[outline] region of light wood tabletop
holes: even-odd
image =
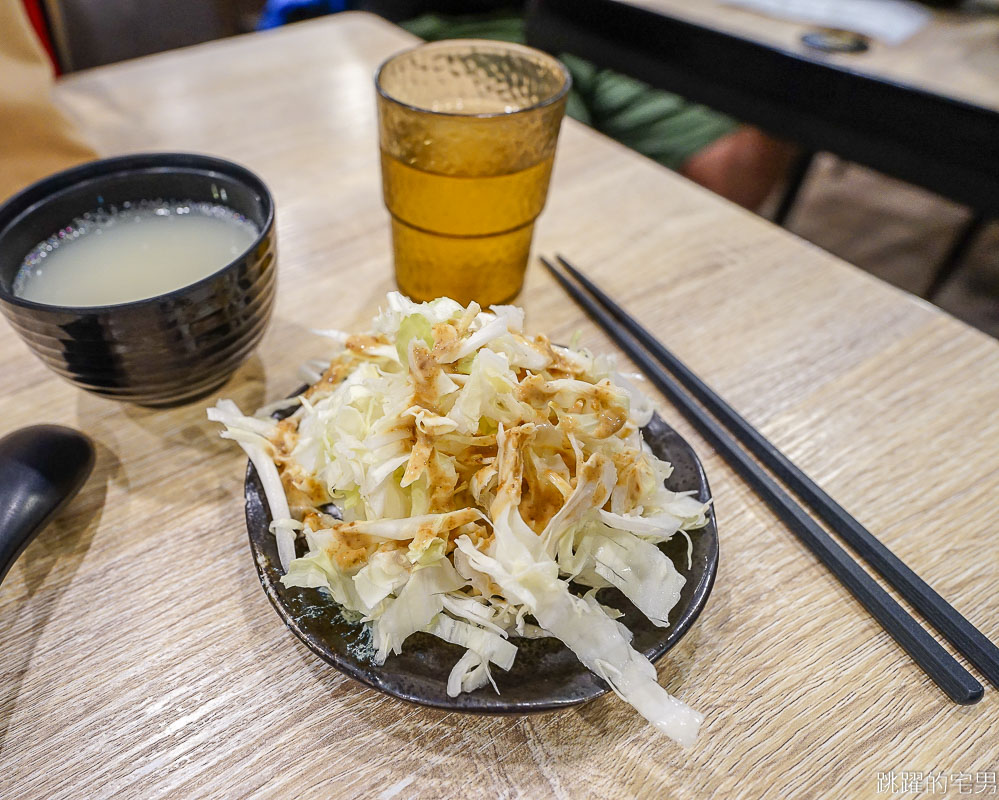
[[[933,10],[930,21],[911,37],[896,46],[870,39],[868,51],[861,53],[825,53],[802,43],[802,35],[817,29],[816,25],[778,19],[750,10],[727,5],[721,0],[702,0],[696,3],[685,0],[622,0],[631,4],[666,14],[672,17],[803,55],[872,77],[927,91],[999,112],[999,13],[977,14],[955,11]]]
[[[613,694],[565,712],[521,718],[471,717],[414,707],[362,687],[319,660],[286,630],[261,590],[248,548],[243,517],[243,456],[206,421],[204,408],[223,395],[250,409],[297,387],[297,364],[325,352],[309,327],[363,328],[393,285],[377,158],[372,71],[379,61],[412,39],[373,16],[345,14],[73,75],[60,83],[58,97],[108,154],[153,150],[202,150],[244,163],[267,180],[277,199],[280,278],[275,316],[258,351],[214,397],[173,410],[124,406],[77,390],[48,373],[6,325],[0,333],[0,433],[34,422],[66,423],[90,434],[100,446],[95,475],[65,513],[24,552],[0,590],[0,797],[22,800],[68,798],[642,798],[869,797],[912,772],[943,774],[953,791],[999,769],[999,694],[992,688],[975,707],[953,705],[660,397],[660,411],[696,446],[713,487],[722,559],[713,594],[695,627],[657,666],[664,687],[706,715],[698,742],[686,751],[670,743]],[[999,575],[995,531],[999,525],[999,348],[995,341],[573,122],[566,122],[535,250],[564,253],[588,271],[748,418],[992,638],[999,637]],[[615,349],[539,267],[532,265],[522,296],[530,328],[604,352]]]

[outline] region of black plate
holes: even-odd
[[[384,665],[378,667],[366,655],[368,638],[362,626],[345,622],[336,603],[317,589],[285,588],[280,582],[281,573],[275,538],[267,529],[272,518],[256,470],[249,463],[245,483],[246,519],[251,547],[262,586],[283,621],[312,651],[342,672],[371,687],[406,701],[449,710],[490,714],[519,714],[554,710],[586,702],[610,691],[606,683],[586,669],[558,639],[511,639],[519,647],[515,662],[509,673],[493,666],[492,674],[501,693],[497,695],[489,686],[451,698],[445,693],[448,675],[464,649],[421,632],[408,638],[402,654],[390,656]],[[634,634],[633,646],[655,662],[684,636],[703,608],[713,584],[718,564],[718,539],[713,507],[709,512],[707,525],[691,534],[693,542],[692,568],[686,569],[687,540],[678,534],[661,547],[687,579],[665,629],[654,626],[616,589],[601,590],[599,600],[626,613],[622,621]],[[703,469],[691,446],[656,414],[643,432],[654,453],[675,467],[666,487],[674,491],[696,490],[702,502],[711,497]]]

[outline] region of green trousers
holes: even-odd
[[[700,105],[691,103],[676,95],[656,90],[646,84],[610,70],[600,69],[587,61],[569,54],[563,54],[559,57],[572,73],[573,87],[567,106],[567,114],[672,169],[679,169],[693,155],[716,140],[734,131],[738,125],[733,119]],[[453,38],[479,38],[524,43],[525,35],[523,18],[514,12],[470,16],[448,17],[432,14],[421,16],[402,24],[412,33],[428,41]]]

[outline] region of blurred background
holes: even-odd
[[[765,189],[764,196],[743,200],[728,190],[725,177],[716,182],[710,174],[687,169],[688,176],[772,219],[776,218],[792,232],[903,289],[931,300],[956,316],[994,336],[999,336],[999,223],[992,214],[821,150],[812,143],[805,145],[775,131],[765,139],[768,178],[757,184]],[[476,0],[269,0],[22,0],[57,72],[63,74],[348,9],[372,11],[423,35],[478,30],[460,25],[504,15],[525,13],[522,5]],[[930,4],[932,15],[945,14],[949,33],[982,21],[991,26],[997,18],[996,1]],[[999,87],[999,27],[987,27],[989,39],[966,38],[966,56]],[[822,47],[869,47],[870,37],[837,34],[828,42],[820,42],[811,57],[822,62]],[[930,53],[935,31],[931,23],[917,35]],[[672,0],[657,7],[683,18],[682,3]],[[569,42],[560,30],[540,30],[554,41]],[[542,24],[558,28],[557,8]],[[717,3],[725,14],[739,15],[749,13]],[[700,14],[707,5],[689,0],[689,8]],[[683,94],[682,76],[667,88]],[[576,53],[566,44],[567,53],[593,58],[592,52]],[[655,0],[637,0],[637,5],[657,6]],[[865,54],[860,50],[855,63],[862,65]],[[580,24],[581,41],[586,41],[585,25]],[[613,125],[604,125],[604,131],[614,135]],[[985,109],[995,117],[999,107]],[[631,143],[625,134],[616,138]]]

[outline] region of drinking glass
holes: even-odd
[[[384,201],[390,213],[396,280],[401,291],[420,302],[446,295],[464,304],[474,300],[483,306],[510,301],[522,287],[535,221],[545,204],[558,134],[571,81],[567,69],[555,58],[521,45],[479,40],[450,40],[416,46],[387,59],[376,72]]]

